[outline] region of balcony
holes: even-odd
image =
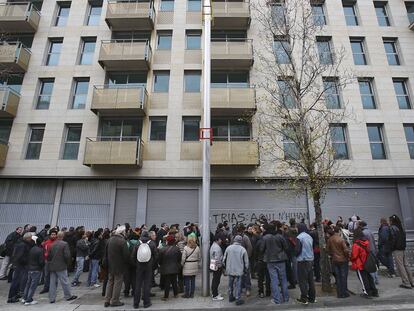
[[[8,151],[8,145],[7,143],[0,140],[0,168],[3,168],[5,165],[5,163]]]
[[[146,2],[116,0],[114,1],[108,1],[107,11],[106,16],[106,22],[112,31],[141,30],[151,30],[154,28],[155,14],[155,9],[152,1]]]
[[[211,112],[213,116],[235,116],[252,115],[256,111],[255,90],[254,88],[211,88]]]
[[[99,137],[95,138],[87,138],[85,150],[84,162],[83,164],[87,166],[96,165],[127,165],[141,167],[142,165],[143,141],[138,137]]]
[[[253,49],[252,40],[248,39],[232,39],[234,40],[216,41],[211,42],[211,67],[214,69],[229,69],[236,68],[240,70],[243,69],[249,70],[253,63]]]
[[[31,3],[27,2],[9,2],[5,3],[0,3],[0,29],[2,33],[35,33],[38,27],[40,19],[40,13]]]
[[[212,9],[214,20],[213,28],[218,29],[246,29],[249,27],[251,19],[250,8],[249,2],[237,2],[233,1],[229,2],[220,2],[212,1]]]
[[[20,99],[20,95],[8,87],[0,87],[0,118],[14,118],[16,115]]]
[[[259,150],[258,143],[253,141],[213,141],[213,144],[211,148],[211,164],[219,166],[226,165],[249,166],[255,166],[259,165]]]
[[[105,85],[101,86],[95,86],[94,88],[91,109],[94,113],[100,116],[145,116],[148,105],[148,94],[144,85]]]
[[[23,46],[23,44],[19,42],[2,42],[0,46],[0,70],[5,71],[11,73],[24,73],[27,71],[30,59],[31,53],[29,49]]]
[[[137,70],[148,70],[150,66],[152,51],[148,40],[104,40],[101,44],[99,59],[99,63],[105,70],[112,71]]]

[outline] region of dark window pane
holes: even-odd
[[[413,142],[414,144],[414,125],[406,125],[408,126],[404,126],[404,129],[407,142]]]
[[[101,132],[101,136],[106,137],[120,137],[121,135],[122,124],[122,120],[103,120],[102,125]]]
[[[274,51],[276,59],[276,62],[280,64],[289,64],[290,62],[290,56],[289,58],[290,51],[290,47],[289,42],[285,41],[274,41]]]
[[[188,120],[184,120],[183,124],[184,128],[184,135],[183,140],[186,141],[198,141],[199,139],[199,120],[195,120],[187,119]]]
[[[386,159],[386,156],[384,148],[383,143],[371,143],[370,146],[373,160],[374,159]]]
[[[65,143],[64,150],[63,154],[62,159],[67,160],[75,160],[78,158],[79,144],[80,143]]]
[[[378,126],[368,126],[368,134],[370,142],[377,142],[382,141],[382,137],[380,127]]]
[[[229,127],[228,120],[218,119],[214,120],[214,118],[211,122],[211,125],[213,129],[213,139],[219,141],[227,141],[229,138]]]
[[[165,141],[166,135],[166,120],[151,120],[151,129],[150,140],[155,141]]]
[[[185,92],[200,92],[200,87],[201,73],[185,73],[184,78],[185,88]]]
[[[68,129],[66,141],[69,142],[79,142],[81,137],[82,128],[80,127],[69,127]]]
[[[241,141],[250,140],[250,125],[249,123],[245,121],[231,120],[230,123],[230,140],[235,141]]]
[[[40,155],[41,149],[42,144],[40,143],[29,143],[25,159],[39,159]]]
[[[11,120],[4,119],[0,119],[0,142],[7,143],[9,140],[9,138],[12,126],[13,121]]]
[[[354,6],[352,5],[347,5],[343,7],[344,12],[346,21],[346,24],[349,26],[357,26],[358,24],[358,22]]]

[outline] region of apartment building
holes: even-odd
[[[2,33],[0,49],[0,77],[2,81],[0,109],[0,234],[2,238],[17,226],[27,223],[40,225],[50,223],[63,226],[110,227],[118,223],[147,224],[198,222],[201,205],[201,145],[198,136],[202,112],[202,4],[201,0],[109,1],[90,0],[55,1],[46,0],[27,3],[0,2],[0,29]],[[328,190],[323,206],[325,217],[360,215],[375,229],[379,218],[396,213],[404,219],[407,228],[414,229],[414,52],[414,1],[333,0],[329,1],[310,1],[315,20],[324,25],[324,33],[316,48],[325,54],[333,47],[343,46],[347,52],[346,64],[357,76],[353,84],[343,90],[337,89],[330,97],[333,105],[351,105],[358,119],[336,128],[335,147],[341,155],[339,161],[347,161],[351,180],[348,184]],[[254,50],[262,48],[257,35],[261,30],[247,1],[213,1],[211,107],[214,141],[211,150],[212,177],[211,204],[211,226],[223,221],[251,223],[262,214],[271,219],[313,218],[312,203],[306,194],[296,196],[291,190],[278,191],[278,177],[271,168],[272,164],[262,156],[255,135],[257,127]]]

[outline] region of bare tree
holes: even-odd
[[[258,120],[258,134],[262,157],[268,160],[271,168],[278,175],[289,181],[289,186],[301,191],[308,191],[313,201],[315,212],[317,229],[321,251],[321,263],[322,285],[324,290],[330,290],[330,280],[321,206],[326,189],[330,185],[338,182],[346,169],[339,159],[347,157],[347,150],[334,143],[342,133],[342,124],[349,120],[352,114],[340,100],[339,91],[351,82],[352,75],[344,68],[343,61],[346,55],[343,47],[335,49],[328,41],[323,29],[324,17],[316,15],[312,8],[310,2],[301,0],[288,0],[281,2],[273,2],[259,0],[252,5],[252,12],[255,16],[257,35],[260,39],[256,44],[255,55],[256,77],[258,93],[258,110],[256,116]]]

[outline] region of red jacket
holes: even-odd
[[[364,265],[367,259],[369,251],[369,241],[367,240],[355,240],[352,247],[351,260],[352,264],[351,269],[354,270],[364,270]]]
[[[42,243],[42,245],[44,252],[44,258],[46,262],[48,260],[48,256],[50,249],[52,245],[56,240],[53,240],[50,239],[46,240],[46,241]]]

